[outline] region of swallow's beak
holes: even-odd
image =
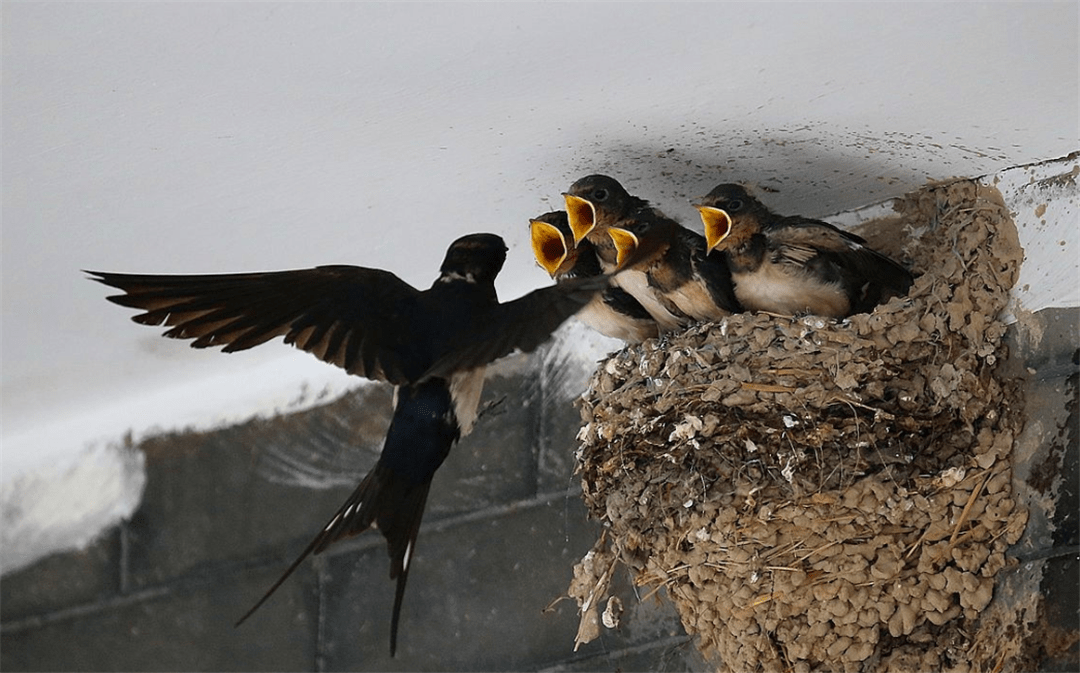
[[[575,246],[595,228],[595,208],[592,203],[585,199],[567,193],[563,193],[570,227],[573,233]]]
[[[607,232],[615,246],[617,252],[616,263],[616,269],[620,271],[636,251],[639,243],[638,238],[631,232],[625,229],[619,228],[609,228]]]
[[[535,258],[540,266],[553,278],[567,257],[568,247],[563,233],[553,225],[537,220],[531,220],[530,224],[531,234],[531,243]]]
[[[713,207],[701,205],[694,205],[700,214],[703,224],[707,247],[707,252],[711,252],[731,233],[732,219],[726,211]]]

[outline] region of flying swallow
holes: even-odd
[[[870,311],[878,304],[892,297],[906,294],[913,282],[913,275],[896,261],[868,247],[864,239],[825,222],[799,216],[781,216],[772,212],[740,185],[724,184],[715,187],[697,206],[704,224],[708,250],[717,252],[728,261],[735,285],[735,295],[746,309],[786,315],[809,313],[837,318]]]
[[[704,237],[679,224],[641,198],[631,195],[613,178],[601,175],[591,175],[576,181],[564,195],[570,225],[576,240],[593,242],[602,258],[606,255],[604,272],[616,274],[614,282],[623,287],[642,303],[666,332],[677,329],[693,321],[712,321],[742,310],[733,292],[731,277],[726,260],[706,254]],[[596,242],[605,240],[604,248]]]
[[[565,211],[553,211],[539,216],[530,221],[532,248],[538,263],[557,282],[580,277],[595,277],[603,275],[600,261],[592,244],[584,239],[575,247]],[[635,344],[658,335],[658,326],[642,305],[621,287],[611,285],[577,313],[578,319],[604,335]]]
[[[125,292],[107,299],[122,306],[144,310],[132,319],[141,324],[170,326],[163,336],[192,340],[192,348],[221,347],[224,352],[245,350],[282,336],[285,342],[356,375],[395,384],[395,408],[378,463],[283,575],[238,622],[238,626],[263,604],[309,554],[319,554],[331,544],[376,526],[386,539],[391,562],[389,578],[397,580],[391,624],[391,657],[396,651],[398,625],[406,581],[432,477],[459,438],[469,433],[476,419],[486,364],[515,350],[530,351],[546,340],[552,331],[606,287],[606,278],[578,279],[531,292],[506,304],[498,301],[494,284],[508,251],[502,238],[493,234],[470,234],[451,243],[436,280],[428,290],[419,291],[389,271],[344,265],[274,272],[207,275],[146,275],[88,272],[92,279]]]

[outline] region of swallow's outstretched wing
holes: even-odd
[[[418,379],[424,358],[411,357],[408,328],[415,315],[419,291],[388,271],[345,265],[334,265],[301,270],[254,273],[197,275],[152,275],[88,272],[93,279],[124,292],[107,298],[118,305],[144,310],[131,318],[140,324],[169,326],[163,336],[191,340],[194,348],[221,347],[225,353],[248,349],[280,336],[285,342],[358,376],[400,384]]]

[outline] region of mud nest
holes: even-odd
[[[583,610],[578,643],[596,638],[606,597],[605,626],[617,622],[617,605],[607,595],[608,580],[621,562],[640,585],[664,588],[704,655],[729,670],[998,670],[1020,651],[1001,636],[1006,617],[989,617],[996,576],[1008,563],[1005,551],[1023,532],[1027,515],[1012,497],[1010,450],[1022,424],[1017,385],[998,376],[1005,325],[998,319],[1018,274],[1022,253],[1009,213],[996,189],[965,180],[928,186],[897,201],[897,216],[868,223],[858,230],[878,249],[908,262],[919,276],[908,295],[843,321],[744,314],[622,350],[601,363],[581,401],[583,425],[577,459],[586,505],[606,528],[593,550],[577,565],[570,591]]]

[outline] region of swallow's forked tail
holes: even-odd
[[[410,563],[430,486],[430,480],[418,484],[409,479],[398,476],[380,460],[322,530],[264,595],[235,624],[239,626],[261,607],[309,555],[320,553],[336,541],[362,533],[374,525],[386,538],[391,561],[390,578],[397,580],[391,627],[391,657],[395,654],[400,611]]]

